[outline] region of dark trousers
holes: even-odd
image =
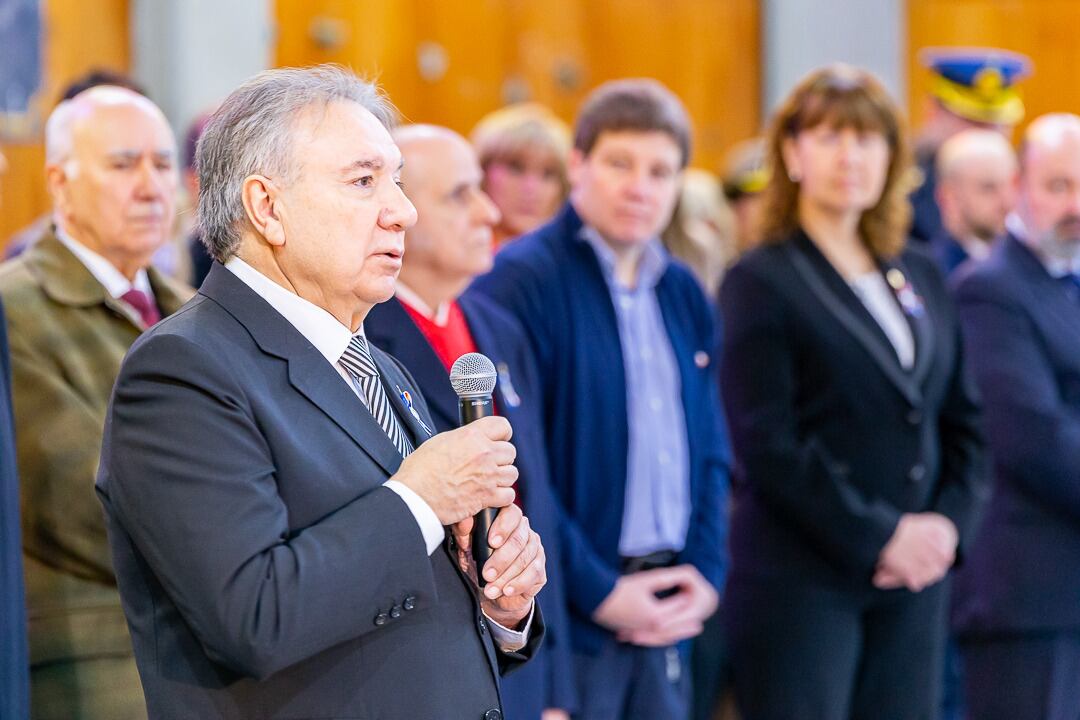
[[[645,648],[616,642],[612,636],[597,655],[574,653],[574,671],[577,681],[580,711],[574,715],[575,720],[687,720],[689,712],[689,671],[678,648]]]
[[[703,632],[693,640],[691,661],[692,693],[691,720],[711,720],[730,682],[731,671],[727,643],[724,632],[722,608],[705,622]]]
[[[969,720],[1080,720],[1080,633],[1071,632],[1031,636],[1023,635],[974,640],[965,638],[960,641],[964,663]]]
[[[769,580],[732,577],[727,585],[724,606],[737,704],[744,720],[934,720],[939,711],[949,580],[916,594],[905,591],[850,591]]]

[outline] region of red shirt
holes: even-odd
[[[402,305],[408,314],[415,323],[449,373],[457,358],[464,354],[478,351],[470,330],[458,303],[454,300],[448,304],[446,324],[442,325],[437,324],[425,316],[399,297]],[[515,494],[515,504],[522,506],[521,491]],[[493,412],[498,415],[498,407],[493,402]]]
[[[449,302],[446,325],[439,325],[423,315],[403,300],[402,305],[416,324],[449,373],[457,358],[466,353],[478,351],[462,312],[456,301]]]

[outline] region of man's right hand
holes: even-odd
[[[513,465],[517,449],[509,442],[512,432],[509,422],[503,417],[485,417],[460,428],[438,434],[426,441],[403,461],[397,473],[391,478],[413,490],[430,506],[443,525],[452,525],[488,507],[503,507],[512,503],[515,495],[512,486],[518,478],[518,471]]]
[[[614,632],[621,641],[644,646],[667,646],[701,633],[704,621],[716,610],[718,599],[716,591],[691,564],[654,569],[623,576],[618,579],[614,589],[593,613],[593,620]],[[677,593],[659,600],[655,593],[675,588]]]

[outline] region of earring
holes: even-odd
[[[794,183],[800,183],[801,177],[798,172],[792,169],[788,169],[787,175],[788,175],[790,181]]]

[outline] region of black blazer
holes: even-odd
[[[984,263],[964,267],[956,281],[956,296],[971,365],[985,400],[987,430],[994,467],[994,492],[983,523],[972,544],[965,565],[957,575],[953,618],[960,632],[971,635],[1080,629],[1080,304],[1023,243],[1011,236],[1004,239]]]
[[[557,508],[551,487],[542,421],[541,399],[537,389],[537,373],[525,335],[514,319],[490,300],[474,292],[468,292],[457,299],[478,351],[490,357],[500,375],[494,392],[497,411],[511,423],[517,455],[515,462],[520,474],[517,487],[531,526],[543,539],[547,562],[548,583],[538,597],[544,615],[547,632],[543,647],[526,667],[504,680],[502,689],[508,720],[539,718],[544,708],[576,709],[575,681],[571,661],[565,587],[563,582]],[[451,386],[447,370],[399,300],[395,298],[375,307],[364,321],[365,333],[371,342],[402,362],[423,392],[438,432],[459,426],[458,399]]]
[[[974,392],[963,371],[958,322],[941,277],[930,258],[908,250],[881,270],[899,270],[911,284],[922,311],[906,313],[916,345],[916,360],[910,372],[902,367],[891,343],[858,298],[804,233],[799,232],[783,243],[762,247],[749,253],[727,273],[720,296],[725,330],[721,375],[723,393],[736,459],[732,544],[734,574],[828,583],[855,590],[869,589],[877,560],[903,512],[936,511],[952,519],[966,544],[983,491],[982,445]]]
[[[472,591],[445,544],[429,558],[420,530],[401,498],[382,485],[402,462],[392,443],[339,374],[293,326],[228,270],[216,263],[197,296],[180,311],[139,338],[123,362],[108,414],[97,488],[106,512],[117,578],[151,718],[482,718],[499,706],[498,674],[530,656],[544,632],[541,618],[523,652],[507,655],[496,651]],[[416,444],[428,435],[403,404],[400,391],[410,390],[423,422],[433,424],[415,383],[394,359],[376,349],[372,352],[397,413]]]

